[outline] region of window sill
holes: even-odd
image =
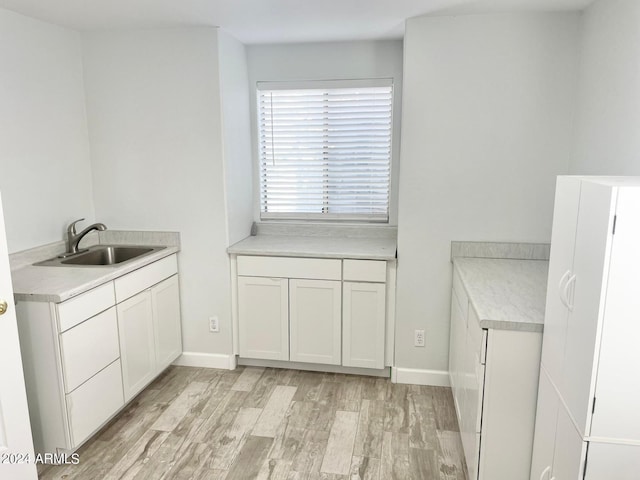
[[[377,225],[349,224],[270,222],[255,222],[251,235],[228,248],[229,254],[289,256],[321,258],[344,258],[392,260],[396,258],[397,242],[397,227]]]

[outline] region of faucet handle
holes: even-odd
[[[74,235],[76,234],[76,230],[75,226],[76,224],[85,220],[85,218],[81,218],[72,222],[68,227],[68,233],[74,234]]]

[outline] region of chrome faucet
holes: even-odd
[[[86,220],[82,218],[71,223],[67,229],[67,251],[59,257],[65,257],[86,251],[89,249],[79,249],[78,245],[82,239],[86,235],[91,231],[95,230],[102,231],[106,230],[108,228],[102,223],[94,223],[83,230],[79,233],[76,233],[76,223]]]

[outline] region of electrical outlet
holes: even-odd
[[[213,317],[209,317],[209,328],[210,332],[214,332],[215,333],[219,332],[219,320],[217,316],[211,316]]]
[[[425,345],[425,331],[421,329],[416,329],[414,333],[414,346],[419,347],[424,347]]]

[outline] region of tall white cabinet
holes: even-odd
[[[618,480],[637,479],[640,463],[640,377],[636,369],[640,366],[640,322],[638,318],[640,310],[640,178],[582,177],[559,177],[556,195],[536,422],[531,480],[564,480],[614,478]]]

